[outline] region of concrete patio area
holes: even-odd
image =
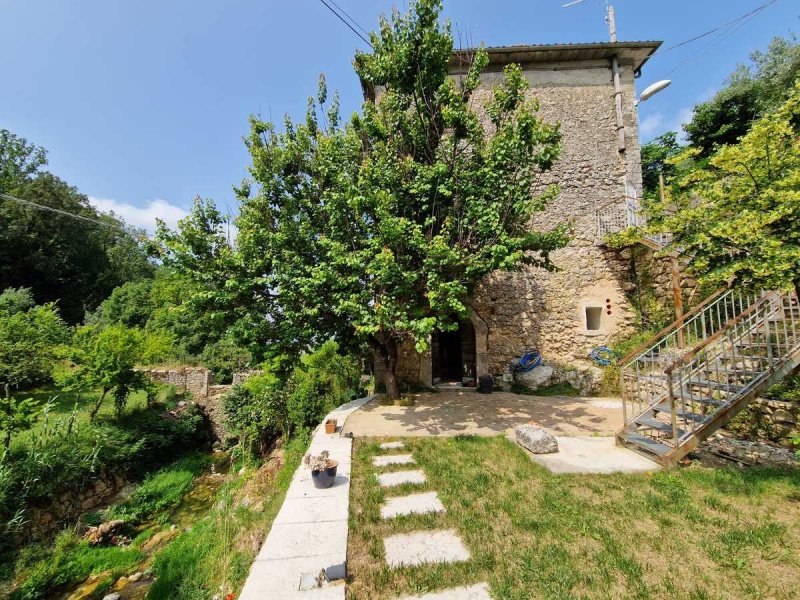
[[[573,397],[551,396],[546,397],[500,392],[484,395],[472,389],[454,389],[414,394],[415,406],[381,406],[375,399],[350,415],[344,427],[344,433],[351,433],[355,436],[403,437],[412,436],[496,435],[509,433],[515,426],[533,420],[557,436],[609,436],[622,427],[622,408],[620,400],[615,398]]]

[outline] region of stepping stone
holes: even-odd
[[[397,449],[404,448],[405,444],[400,441],[394,441],[392,442],[380,443],[380,448],[384,450]]]
[[[415,462],[411,454],[398,454],[394,455],[377,456],[373,457],[373,465],[379,467],[392,465],[413,464]]]
[[[445,508],[439,499],[436,491],[389,498],[381,509],[381,516],[384,520],[400,516],[414,514],[422,514],[444,512]]]
[[[400,534],[391,536],[384,539],[384,544],[387,563],[391,569],[403,566],[412,566],[433,563],[446,563],[466,561],[470,559],[470,554],[455,530],[442,530],[438,531],[423,531],[407,534]]]
[[[424,595],[405,596],[400,600],[491,600],[488,584],[484,582],[476,585],[454,588]]]
[[[421,484],[426,482],[426,476],[422,470],[413,470],[411,471],[399,471],[390,473],[386,473],[377,475],[378,481],[381,487],[391,487],[404,484]]]

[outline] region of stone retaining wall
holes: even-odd
[[[52,537],[66,524],[74,522],[81,514],[105,504],[130,482],[124,475],[101,472],[98,478],[90,482],[82,491],[66,490],[57,495],[55,499],[49,504],[30,507],[28,511],[29,526],[18,541],[23,544],[31,539],[44,540]]]
[[[727,428],[735,433],[748,437],[766,439],[780,444],[787,447],[794,447],[792,439],[800,435],[800,404],[786,401],[774,400],[766,398],[756,398]]]
[[[201,367],[183,366],[185,367],[165,368],[140,368],[136,370],[143,373],[154,382],[175,386],[181,392],[189,392],[196,399],[209,397],[209,388],[213,382],[213,375],[207,368]]]

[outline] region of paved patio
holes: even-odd
[[[467,434],[491,436],[510,433],[515,426],[533,420],[556,435],[567,436],[609,436],[622,427],[622,409],[620,400],[615,398],[549,397],[532,396],[501,392],[484,395],[470,389],[457,389],[414,394],[415,406],[381,406],[375,399],[350,415],[343,431],[358,436],[400,437],[411,436],[449,436]]]

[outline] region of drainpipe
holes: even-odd
[[[611,60],[614,88],[614,93],[618,150],[620,153],[624,153],[626,149],[622,102],[622,89],[620,79],[620,70],[617,56],[615,55]]]

